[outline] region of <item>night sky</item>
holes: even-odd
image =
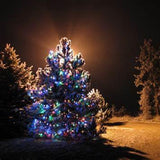
[[[1,1],[0,8],[0,49],[2,50],[6,43],[10,43],[15,47],[17,52],[21,56],[22,61],[26,61],[28,65],[34,65],[34,71],[36,71],[38,67],[45,67],[45,62],[44,58],[48,55],[48,51],[55,48],[61,37],[65,36],[72,40],[72,46],[76,53],[81,52],[86,62],[85,69],[91,73],[92,79],[92,87],[99,89],[108,103],[126,107],[131,111],[135,111],[138,107],[138,101],[134,84],[134,79],[133,75],[135,72],[134,68],[135,62],[135,58],[139,53],[139,48],[143,43],[144,39],[152,38],[154,45],[160,45],[160,6],[152,1],[119,1],[115,3],[113,2],[98,0],[60,0],[56,1],[52,0],[48,1],[43,0],[35,1],[24,0],[19,2],[13,1],[9,2]]]

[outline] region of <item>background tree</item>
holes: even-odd
[[[58,44],[54,53],[51,49],[46,60],[47,64],[43,70],[38,68],[36,79],[37,85],[30,89],[29,93],[30,97],[35,101],[29,109],[28,107],[29,115],[33,120],[31,124],[29,129],[32,134],[36,137],[41,137],[57,139],[75,139],[77,140],[93,138],[99,134],[96,129],[96,120],[95,116],[98,112],[100,101],[97,100],[93,101],[91,97],[92,93],[89,94],[89,98],[87,95],[90,89],[90,75],[88,72],[81,68],[84,64],[84,60],[80,53],[74,56],[71,46],[71,41],[66,38],[61,38],[59,46]]]
[[[5,48],[4,51],[0,52],[0,120],[1,127],[4,129],[4,135],[14,136],[10,134],[17,134],[17,135],[21,133],[20,128],[21,128],[20,123],[22,123],[20,114],[24,114],[23,109],[24,111],[24,106],[26,106],[31,100],[27,94],[27,88],[31,83],[33,79],[33,76],[31,70],[32,67],[26,67],[26,62],[22,63],[16,52],[13,47],[11,47],[8,43]],[[15,131],[16,129],[16,133],[12,133],[13,129]]]
[[[111,108],[112,116],[115,117],[113,116],[118,117],[122,117],[127,115],[131,115],[127,110],[125,106],[118,106],[114,104],[112,104]]]
[[[138,73],[139,74],[135,75],[135,85],[140,88],[140,92],[138,92],[140,95],[140,99],[139,103],[143,114],[146,118],[150,118],[155,115],[159,115],[160,113],[160,50],[153,47],[152,42],[151,40],[146,41],[145,39],[144,44],[144,45],[140,47],[140,54],[138,58],[137,59],[137,65],[135,68],[137,69]]]

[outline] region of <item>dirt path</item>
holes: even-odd
[[[107,123],[107,134],[103,134],[102,136],[114,142],[109,142],[114,146],[120,146],[124,147],[125,146],[133,148],[137,150],[139,150],[146,153],[147,154],[146,157],[156,160],[160,160],[160,123],[155,123],[135,122],[127,122],[123,121],[119,122],[115,121],[109,121],[111,122]]]

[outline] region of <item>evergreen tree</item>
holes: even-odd
[[[86,71],[81,68],[84,64],[84,60],[80,53],[74,56],[71,46],[71,41],[66,38],[62,38],[54,53],[51,49],[48,56],[46,59],[47,64],[44,69],[38,69],[37,73],[36,82],[37,84],[30,89],[29,93],[30,97],[35,101],[28,109],[30,117],[34,120],[32,122],[29,126],[29,130],[31,134],[32,133],[34,137],[41,137],[57,139],[76,139],[74,140],[88,139],[92,138],[98,135],[96,128],[96,123],[95,116],[98,112],[98,105],[99,101],[93,101],[91,97],[86,95],[90,89],[90,74]]]
[[[97,131],[100,132],[105,132],[104,129],[105,129],[103,125],[104,125],[105,121],[109,120],[112,116],[111,108],[110,108],[108,103],[105,103],[105,100],[98,90],[99,89],[94,90],[96,89],[92,89],[88,94],[88,98],[94,103],[98,105],[98,111],[96,115],[95,114],[95,119],[97,127]]]
[[[154,48],[151,42],[151,40],[147,41],[145,39],[144,44],[140,49],[141,49],[139,57],[138,56],[137,61],[138,65],[135,67],[138,71],[138,73],[139,74],[135,75],[135,83],[136,87],[140,87],[141,91],[137,93],[141,94],[140,95],[140,99],[139,103],[141,107],[142,112],[145,117],[152,118],[150,117],[156,114],[159,115],[160,113],[160,50]]]
[[[153,117],[152,116],[154,112],[154,108],[153,105],[154,107],[153,101],[154,103],[153,94],[154,96],[153,90],[154,89],[150,87],[152,86],[144,86],[141,92],[138,92],[141,94],[140,97],[139,103],[141,107],[141,109],[143,112],[143,116],[145,119],[149,119]]]
[[[21,123],[20,113],[21,114],[22,114],[24,109],[23,107],[28,104],[31,100],[27,94],[27,88],[30,84],[32,81],[33,77],[31,71],[31,67],[26,67],[26,63],[22,63],[15,51],[14,48],[7,44],[5,49],[3,50],[5,51],[0,52],[0,91],[1,89],[0,96],[0,109],[1,125],[3,125],[3,128],[6,128],[6,132],[17,127],[19,128],[19,123]],[[17,133],[20,132],[17,129]]]

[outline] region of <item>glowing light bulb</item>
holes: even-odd
[[[60,65],[63,65],[64,63],[64,59],[62,57],[60,60]]]
[[[59,85],[63,85],[63,81],[62,83],[60,80]]]
[[[59,75],[63,75],[63,71],[61,71],[60,70]]]
[[[50,114],[49,119],[49,121],[53,121],[53,118]]]
[[[41,133],[38,134],[40,135],[38,136],[43,137],[43,134]]]
[[[50,60],[53,56],[53,50],[50,50],[49,53],[48,58],[50,58]]]
[[[53,54],[54,53],[53,50],[50,50],[50,54]]]

